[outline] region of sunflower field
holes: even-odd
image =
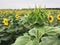
[[[60,14],[59,10],[46,10],[45,8],[43,9],[39,8],[35,8],[32,10],[27,11],[29,10],[26,11],[25,9],[25,12],[21,10],[0,10],[0,45],[60,45]]]

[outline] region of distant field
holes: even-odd
[[[31,13],[31,12],[30,8],[29,10],[25,9],[21,10],[17,10],[7,9],[2,9],[1,11],[0,9],[0,14],[12,14],[18,12],[16,13],[23,14],[27,14]],[[60,12],[60,8],[59,10],[57,9],[47,9],[48,13],[49,12],[55,11]]]

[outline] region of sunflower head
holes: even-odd
[[[54,19],[53,16],[49,16],[48,19],[49,22],[52,23]]]
[[[16,13],[15,18],[18,19],[19,17],[18,13],[17,15]]]
[[[57,15],[57,20],[59,20],[60,22],[60,14]]]
[[[3,20],[4,25],[8,26],[8,20],[9,19],[5,18]]]

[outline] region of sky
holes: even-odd
[[[39,7],[45,8],[43,7],[50,8],[60,8],[60,0],[0,0],[0,9],[17,9],[30,8],[34,8],[36,4],[37,7],[41,6]]]

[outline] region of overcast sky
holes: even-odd
[[[16,9],[29,8],[34,8],[35,6],[35,5],[43,7],[46,6],[48,8],[60,8],[60,0],[0,0],[0,9]]]

